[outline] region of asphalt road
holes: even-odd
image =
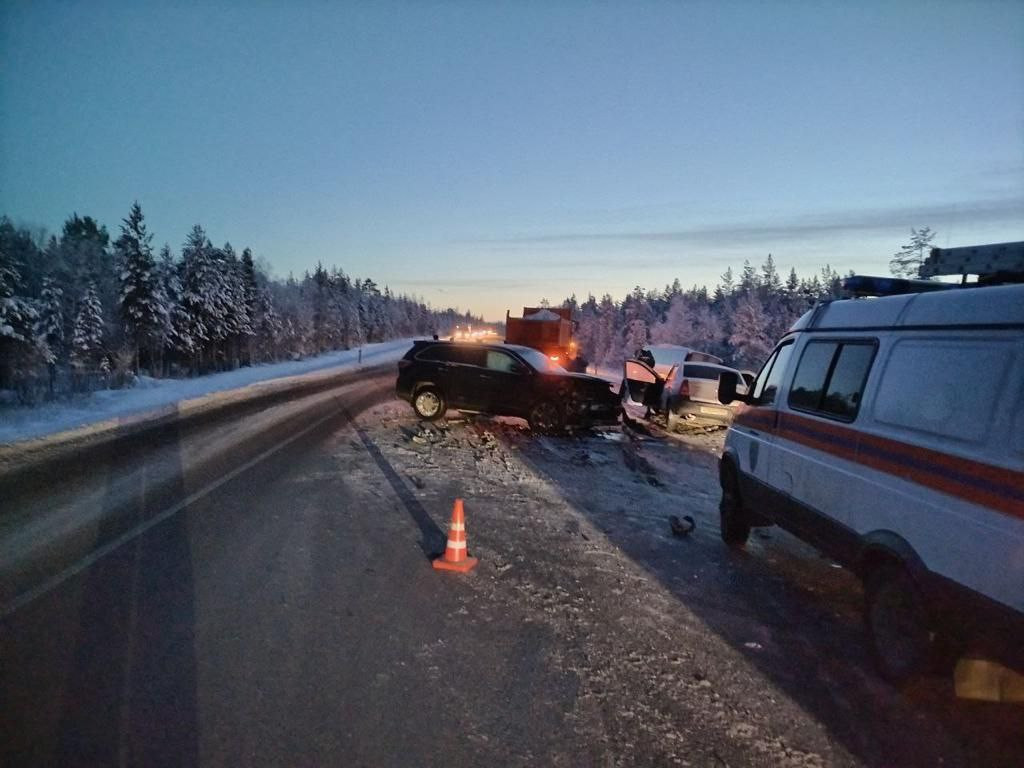
[[[740,557],[721,546],[714,529],[714,442],[637,441],[613,434],[582,439],[537,439],[515,425],[482,420],[424,433],[404,404],[389,402],[391,379],[385,376],[334,392],[327,414],[304,412],[301,437],[274,427],[285,447],[238,473],[225,465],[198,472],[196,458],[216,435],[199,435],[162,445],[157,468],[144,462],[89,489],[89,509],[103,508],[102,487],[123,512],[91,531],[101,553],[80,560],[0,619],[0,765],[564,766],[683,765],[775,766],[1013,765],[1024,746],[1019,709],[953,702],[937,682],[903,696],[876,679],[865,657],[856,609],[860,590],[850,576],[782,533],[765,533]],[[470,549],[481,565],[469,575],[436,573],[428,561],[441,547],[453,497],[466,498]],[[683,540],[670,535],[666,513],[692,514],[698,528]]]
[[[298,442],[141,533],[3,619],[0,631],[3,765],[459,765],[500,763],[504,755],[537,749],[572,754],[559,721],[573,699],[573,678],[544,665],[549,639],[541,632],[522,631],[514,612],[500,611],[467,623],[467,592],[457,578],[442,577],[431,569],[423,550],[438,547],[440,531],[431,521],[412,517],[389,489],[371,445],[360,441],[349,420],[352,412],[389,394],[380,384],[372,395],[354,394],[343,411]],[[357,466],[375,475],[377,484],[348,482]]]

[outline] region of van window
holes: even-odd
[[[915,340],[897,341],[890,353],[875,400],[875,417],[877,421],[971,443],[981,443],[988,433],[1016,351],[1013,344],[999,341]]]
[[[780,382],[787,369],[789,359],[793,349],[793,342],[788,342],[778,347],[763,367],[756,380],[753,395],[755,405],[770,405],[774,403]]]
[[[837,361],[834,367],[822,405],[822,410],[845,420],[853,421],[857,415],[866,380],[876,349],[875,344],[843,344]]]
[[[876,349],[875,342],[854,342],[823,341],[807,343],[796,371],[788,400],[790,407],[845,421],[852,421],[856,418],[867,377]]]
[[[839,345],[835,342],[810,342],[806,346],[801,357],[790,391],[788,402],[791,407],[804,410],[816,410],[822,399],[825,384],[831,364]]]

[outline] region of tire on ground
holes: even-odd
[[[908,682],[932,669],[936,663],[941,646],[937,641],[931,616],[922,594],[905,568],[895,564],[885,564],[868,573],[865,579],[865,596],[864,613],[870,652],[877,669],[884,678],[897,685]]]
[[[748,541],[751,529],[751,525],[748,516],[743,508],[735,469],[730,464],[726,464],[723,468],[720,480],[722,491],[722,495],[720,503],[720,534],[724,543],[731,547],[742,547]]]
[[[533,431],[544,434],[553,434],[558,432],[564,427],[564,416],[561,406],[553,400],[546,399],[538,401],[531,407],[527,421]]]
[[[424,420],[433,421],[441,418],[447,412],[447,403],[441,391],[435,387],[427,386],[417,391],[413,399],[412,406],[417,415]]]

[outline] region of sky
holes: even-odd
[[[713,286],[726,268],[773,257],[780,270],[809,275],[824,266],[880,275],[913,228],[932,227],[939,247],[1024,240],[1024,2],[540,2],[203,2],[61,2],[5,0],[0,5],[0,212],[18,223],[56,231],[72,212],[95,217],[113,231],[137,199],[156,243],[179,249],[192,225],[200,222],[214,242],[249,248],[279,277],[302,273],[320,261],[442,307],[453,306],[495,319],[540,301],[662,287],[672,281]]]

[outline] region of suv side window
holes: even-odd
[[[498,351],[488,350],[486,353],[486,367],[491,370],[509,373],[513,372],[516,367],[517,363],[511,356],[503,352]]]
[[[428,348],[417,355],[419,360],[480,366],[484,365],[483,349],[466,345],[438,344]]]
[[[844,421],[853,421],[857,416],[866,381],[877,347],[875,341],[812,341],[806,345],[798,365],[790,391],[788,403],[794,409]]]
[[[776,349],[762,368],[756,379],[753,394],[754,405],[770,405],[774,403],[780,382],[788,367],[788,362],[793,350],[793,342],[789,341],[783,344]]]
[[[417,359],[423,361],[450,362],[454,362],[453,354],[454,348],[448,345],[443,345],[435,344],[422,351],[417,355]]]
[[[470,366],[484,367],[486,363],[484,350],[478,347],[467,345],[458,345],[453,348],[454,352],[452,362]]]

